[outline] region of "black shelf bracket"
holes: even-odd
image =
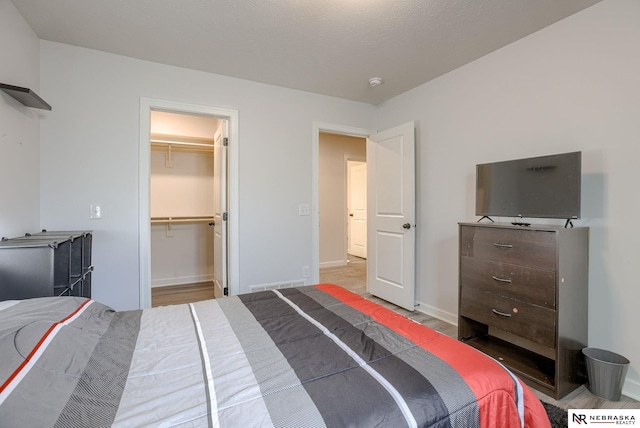
[[[0,83],[0,89],[24,105],[28,107],[36,108],[46,110],[52,110],[52,107],[34,92],[31,89],[7,84]]]

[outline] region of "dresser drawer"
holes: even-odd
[[[461,287],[460,315],[497,328],[527,339],[549,348],[555,348],[555,311],[550,309],[532,305],[471,287]]]
[[[554,309],[556,305],[555,286],[556,272],[519,265],[471,257],[460,257],[460,285],[468,286],[533,304],[547,307]]]
[[[462,226],[460,233],[460,256],[474,257],[552,270],[556,270],[556,233],[549,231],[480,227]]]

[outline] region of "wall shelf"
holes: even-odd
[[[47,110],[52,110],[52,107],[35,93],[31,89],[7,84],[0,83],[0,89],[24,105],[29,107]]]

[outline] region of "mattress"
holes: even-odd
[[[78,297],[52,297],[0,303],[0,426],[5,427],[87,427],[110,426],[133,427],[165,426],[192,427],[549,427],[549,422],[541,403],[523,383],[498,362],[468,346],[335,285],[321,285],[274,290],[193,303],[132,311],[115,311],[101,303]]]

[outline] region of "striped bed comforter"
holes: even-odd
[[[500,364],[469,347],[332,284],[275,290],[195,303],[142,310],[117,312],[95,301],[72,297],[44,298],[0,303],[0,427],[84,427],[111,426],[134,427],[165,426],[196,427],[404,427],[549,427],[548,418],[536,397]]]

